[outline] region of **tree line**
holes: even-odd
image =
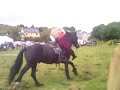
[[[102,24],[94,27],[91,33],[91,34],[90,38],[94,38],[98,40],[102,40],[106,41],[115,39],[119,40],[120,38],[120,22],[114,22],[110,23],[107,25]]]

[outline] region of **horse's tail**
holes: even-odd
[[[25,48],[21,49],[16,59],[14,64],[11,68],[8,78],[9,85],[10,83],[11,85],[11,83],[15,77],[16,75],[19,71],[22,65],[23,61],[23,54],[25,50]]]

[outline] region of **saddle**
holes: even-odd
[[[58,44],[54,42],[49,42],[48,45],[49,43],[50,47],[52,47],[55,53],[55,54],[59,55],[59,60],[58,61],[63,59],[63,56],[62,51]]]
[[[49,41],[48,43],[51,48],[53,48],[53,49],[55,53],[55,54],[59,54],[63,51],[61,49],[56,42],[51,42]]]

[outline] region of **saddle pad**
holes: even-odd
[[[53,49],[55,53],[56,54],[60,54],[61,52],[61,50],[58,46],[57,48],[53,48]]]

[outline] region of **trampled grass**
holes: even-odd
[[[44,64],[42,63],[38,64],[37,69],[37,77],[39,81],[40,82],[46,85],[42,86],[43,87],[36,87],[31,77],[31,70],[28,71],[24,76],[21,83],[19,90],[107,90],[107,81],[109,69],[109,66],[112,53],[113,49],[117,46],[108,46],[102,45],[100,46],[91,47],[87,46],[81,47],[78,49],[76,50],[75,48],[74,50],[78,58],[73,61],[72,61],[75,65],[77,69],[78,73],[78,76],[76,76],[72,73],[72,69],[70,65],[69,66],[70,77],[74,79],[70,80],[67,80],[65,74],[64,69],[64,65],[62,64],[60,64],[60,69],[54,64]],[[20,51],[18,50],[12,50],[10,51],[0,51],[0,90],[11,90],[12,86],[8,86],[7,81],[7,77],[9,73],[10,68],[12,65],[16,57],[17,56],[5,56],[1,54],[16,54]],[[25,62],[25,60],[24,59],[24,64],[21,66],[24,66]]]

